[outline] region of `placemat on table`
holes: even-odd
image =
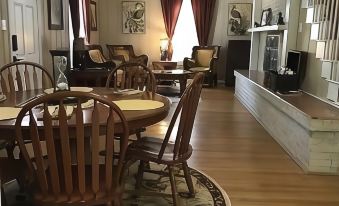
[[[126,100],[112,101],[122,110],[150,110],[160,108],[164,106],[164,103],[159,101],[149,100],[136,100],[130,99],[132,100]]]

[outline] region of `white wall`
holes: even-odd
[[[105,48],[105,44],[133,44],[136,54],[147,54],[149,57],[149,63],[156,60],[159,60],[159,43],[160,39],[166,37],[166,33],[162,15],[161,4],[159,0],[145,0],[146,6],[146,34],[122,34],[121,4],[121,0],[114,1],[110,0],[100,0],[99,13],[100,25],[100,44]],[[227,36],[228,16],[228,3],[252,3],[252,0],[217,0],[215,7],[215,15],[211,27],[211,31],[209,39],[209,44],[216,44],[222,46],[221,50],[220,59],[218,63],[218,79],[225,80],[226,60],[228,40],[238,39],[241,40],[249,40],[251,35],[243,36]]]
[[[306,18],[306,9],[300,8],[300,15],[299,20],[302,25],[301,32],[298,33],[298,38],[297,49],[303,51],[308,52],[308,58],[305,77],[301,87],[304,91],[308,92],[325,100],[326,100],[328,85],[327,81],[321,77],[321,72],[322,62],[318,59],[315,58],[316,48],[316,41],[310,40],[310,36],[311,24],[305,24]]]
[[[121,0],[100,0],[98,16],[100,20],[99,27],[99,41],[102,46],[106,51],[106,44],[129,44],[133,45],[135,53],[138,55],[143,54],[147,54],[149,57],[149,63],[156,60],[159,61],[160,57],[160,51],[159,49],[160,39],[166,37],[166,33],[162,13],[160,0],[145,0],[146,33],[142,34],[122,34],[122,16],[121,12],[122,2]]]
[[[216,4],[215,9],[216,16],[214,16],[214,18],[212,26],[212,30],[210,34],[210,40],[211,44],[217,45],[221,45],[222,46],[220,56],[218,63],[218,79],[220,80],[224,80],[225,78],[225,74],[226,70],[228,41],[231,40],[250,40],[251,38],[250,34],[243,36],[229,36],[227,35],[228,27],[228,4],[231,3],[252,3],[252,0],[218,0]]]

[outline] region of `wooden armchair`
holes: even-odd
[[[192,83],[187,87],[180,100],[175,111],[165,136],[164,140],[152,137],[144,137],[129,145],[127,152],[129,162],[133,162],[140,159],[139,171],[138,172],[136,186],[137,190],[140,186],[144,172],[152,172],[159,173],[159,171],[155,171],[145,170],[145,162],[154,162],[158,164],[162,164],[167,165],[169,173],[174,205],[177,205],[177,192],[175,182],[175,177],[173,171],[173,166],[182,166],[189,191],[192,196],[194,195],[194,189],[187,162],[191,155],[193,150],[191,145],[189,144],[196,112],[200,97],[204,75],[202,72],[195,75]],[[174,142],[169,141],[173,129],[178,119],[179,119],[177,134]],[[180,113],[180,119],[178,117]]]
[[[129,62],[138,62],[143,64],[147,66],[148,60],[148,56],[144,54],[138,56],[134,53],[133,46],[131,45],[106,45],[109,52],[109,54],[110,58],[116,60],[124,62],[122,63]]]
[[[86,68],[105,68],[109,70],[114,68],[116,67],[116,63],[112,60],[108,59],[103,55],[103,51],[101,45],[88,45],[87,47],[89,48],[87,52],[85,54]]]
[[[123,113],[113,102],[105,98],[92,93],[76,92],[59,92],[40,97],[30,102],[23,107],[16,120],[15,128],[16,130],[16,136],[22,156],[26,163],[28,172],[31,182],[28,186],[33,197],[34,205],[113,205],[121,205],[120,201],[123,190],[122,179],[124,160],[128,143],[128,126]],[[119,147],[119,156],[114,156],[116,151],[114,138],[115,128],[118,123],[121,128],[121,135]],[[77,106],[72,114],[71,118],[67,117],[64,102],[71,100]],[[24,144],[23,138],[27,138],[32,140],[34,158],[31,159]],[[99,139],[104,141],[105,155],[99,163],[100,154]],[[88,100],[93,100],[95,105],[91,108],[83,109],[81,104]],[[43,156],[41,141],[42,139],[46,140],[47,156]],[[57,104],[59,109],[52,113],[47,107],[51,104]]]
[[[204,72],[206,75],[207,80],[210,87],[216,86],[217,84],[217,74],[216,61],[218,60],[220,51],[220,46],[194,46],[192,50],[192,53],[191,58],[187,58],[189,57],[184,58],[183,65],[184,69],[189,70],[196,73],[197,72]]]

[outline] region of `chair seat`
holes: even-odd
[[[68,203],[77,203],[77,205],[85,205],[100,204],[104,204],[113,200],[122,190],[117,191],[109,193],[106,192],[105,185],[105,165],[99,165],[99,191],[95,198],[91,186],[91,165],[85,165],[85,173],[86,191],[84,195],[83,200],[80,193],[78,189],[77,165],[72,165],[73,191],[69,199],[65,191],[61,190],[58,200],[56,202],[55,197],[52,193],[45,196],[40,192],[38,191],[34,193],[34,201],[42,205],[56,205],[61,204],[59,205],[64,205]],[[64,179],[61,175],[60,181],[61,179],[60,184],[61,188],[64,188]],[[115,170],[113,167],[113,171]],[[114,179],[114,174],[113,177]]]
[[[194,68],[190,68],[189,70],[196,73],[199,72],[206,72],[210,71],[210,68],[208,67],[192,67]]]
[[[175,158],[175,160],[173,160],[173,155],[174,145],[173,141],[168,143],[163,156],[162,159],[159,159],[158,156],[159,153],[163,142],[163,140],[158,138],[152,137],[142,137],[142,138],[136,141],[129,145],[127,154],[132,154],[132,156],[137,156],[139,160],[140,159],[147,161],[150,161],[155,162],[159,164],[167,164],[171,165],[175,164],[180,163],[184,160],[187,160],[191,155],[193,150],[191,145],[189,145],[188,151],[179,158]],[[180,161],[178,160],[176,159],[180,159]]]

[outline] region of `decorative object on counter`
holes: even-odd
[[[279,12],[277,16],[277,25],[285,25],[284,18],[283,20],[282,12]]]
[[[163,38],[165,39],[160,39],[160,60],[163,61],[167,61],[168,59],[168,47],[169,39],[167,38]]]
[[[123,1],[122,4],[122,27],[123,33],[130,33],[128,34],[137,33],[145,33],[145,2],[143,1]]]
[[[234,36],[245,35],[252,24],[252,4],[246,3],[231,3],[229,4],[228,23],[228,35],[230,36]]]
[[[63,11],[63,5],[62,0],[49,0],[47,1],[48,11],[48,29],[51,30],[64,30],[64,26]]]
[[[277,71],[279,67],[280,63],[280,54],[279,56],[280,50],[280,35],[267,35],[266,42],[264,57],[264,61],[263,68],[264,71],[272,70]]]
[[[267,9],[266,9],[262,11],[261,22],[261,26],[270,26],[272,22],[272,10],[273,9],[269,8]]]

